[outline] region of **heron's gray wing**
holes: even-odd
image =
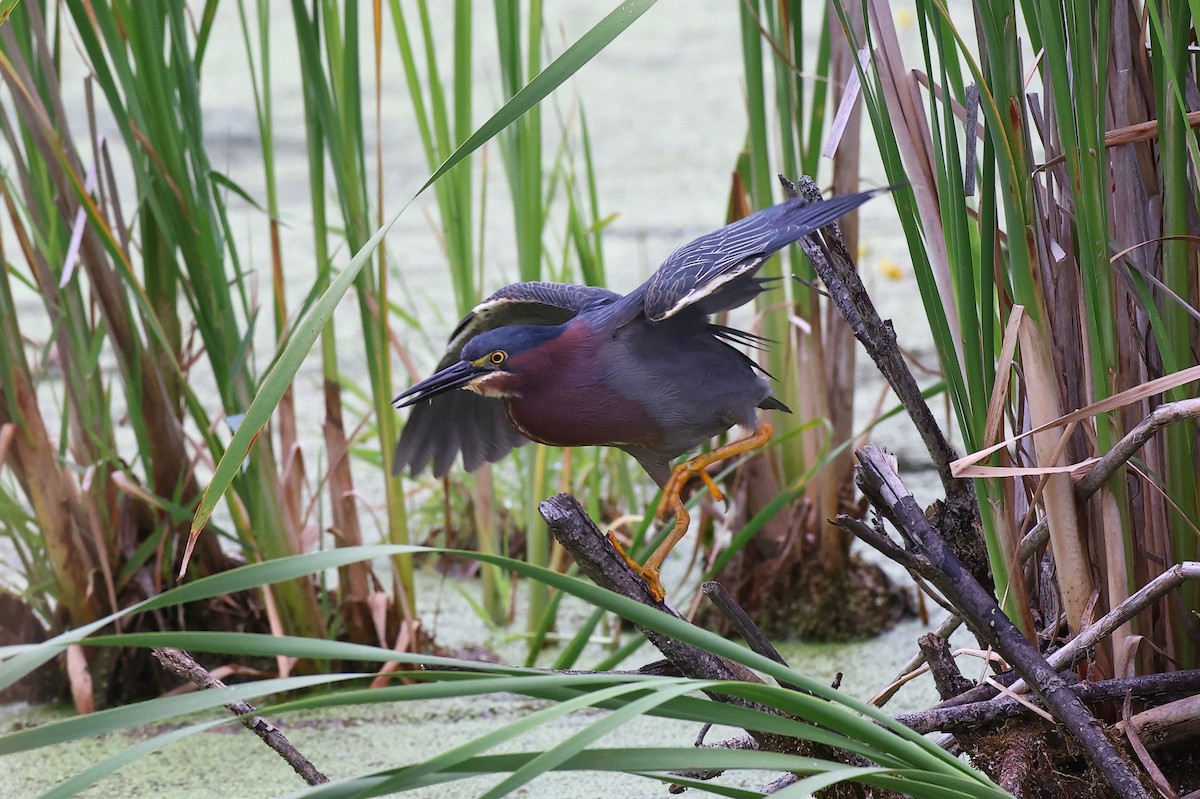
[[[653,322],[662,321],[687,308],[697,308],[706,315],[732,309],[752,299],[760,291],[760,282],[753,277],[763,262],[774,253],[830,223],[887,189],[838,196],[824,201],[809,203],[804,198],[794,198],[757,212],[681,247],[673,253],[642,287],[645,317]]]
[[[621,298],[619,294],[600,287],[535,281],[511,284],[500,289],[477,305],[459,324],[451,336],[439,369],[457,362],[462,348],[470,339],[487,330],[510,325],[556,325],[564,323],[586,308],[596,305],[610,303]]]
[[[500,401],[464,390],[453,390],[414,406],[395,449],[392,472],[398,474],[406,470],[414,477],[432,463],[433,474],[439,478],[448,471],[460,452],[466,472],[473,471],[485,462],[495,462],[528,440],[513,428]],[[524,282],[504,287],[477,305],[459,324],[451,336],[445,353],[437,367],[439,371],[458,362],[465,344],[481,332],[508,325],[556,325],[564,323],[586,308],[619,300],[621,295],[599,287],[543,282]]]
[[[394,453],[392,469],[393,475],[408,471],[414,478],[431,463],[434,476],[439,478],[447,473],[460,452],[465,470],[473,471],[484,463],[498,461],[513,449],[527,443],[527,439],[516,431],[506,417],[503,405],[498,400],[462,390],[453,390],[414,406],[402,431]]]

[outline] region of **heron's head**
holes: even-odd
[[[463,348],[458,362],[440,370],[430,377],[408,389],[394,400],[403,407],[415,404],[452,389],[465,388],[485,396],[501,398],[514,395],[514,382],[511,377],[523,375],[522,365],[532,362],[521,358],[556,340],[566,326],[515,325],[492,329],[479,334],[468,341]]]

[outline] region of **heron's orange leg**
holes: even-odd
[[[659,577],[659,569],[666,556],[686,533],[690,525],[690,516],[677,493],[673,495],[674,524],[672,530],[660,545],[646,560],[638,570],[641,575],[646,582],[651,593],[657,601],[661,601],[665,595],[665,591],[662,586]]]
[[[723,501],[725,497],[706,470],[710,465],[764,446],[770,439],[773,433],[773,428],[769,423],[764,422],[747,437],[729,443],[708,452],[699,454],[676,467],[663,490],[663,494],[657,509],[657,516],[660,520],[665,518],[668,511],[677,505],[681,506],[680,493],[692,476],[699,476],[705,483],[712,497],[718,501]]]
[[[640,567],[624,551],[610,532],[609,538],[622,556],[645,580],[656,601],[661,601],[665,594],[659,579],[659,570],[667,555],[685,534],[690,524],[690,517],[680,497],[681,490],[693,475],[698,475],[704,481],[713,497],[719,501],[725,499],[723,494],[705,470],[709,465],[764,446],[772,436],[773,430],[769,423],[763,423],[751,435],[689,459],[676,468],[664,489],[658,510],[658,516],[661,520],[669,510],[675,515],[673,528],[666,538]]]

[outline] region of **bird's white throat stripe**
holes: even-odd
[[[499,397],[505,397],[516,396],[510,392],[503,391],[497,384],[498,379],[507,373],[500,371],[493,371],[484,374],[472,380],[463,387],[482,396],[501,398]]]

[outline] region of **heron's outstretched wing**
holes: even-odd
[[[394,454],[392,471],[395,475],[407,470],[414,477],[431,463],[435,477],[442,477],[450,468],[461,451],[464,469],[469,472],[486,462],[494,462],[528,441],[509,423],[501,401],[462,390],[453,390],[415,405],[403,429]],[[568,321],[586,308],[616,301],[622,296],[599,287],[542,282],[524,282],[504,287],[477,305],[459,324],[451,336],[445,353],[437,367],[437,371],[457,363],[467,342],[487,330],[510,325],[557,325]]]
[[[752,299],[761,289],[754,275],[763,262],[774,253],[839,218],[888,188],[834,197],[820,202],[807,203],[803,198],[794,198],[757,212],[681,247],[675,251],[636,293],[643,293],[644,314],[652,322],[664,321],[687,308],[695,308],[707,315],[734,308]]]

